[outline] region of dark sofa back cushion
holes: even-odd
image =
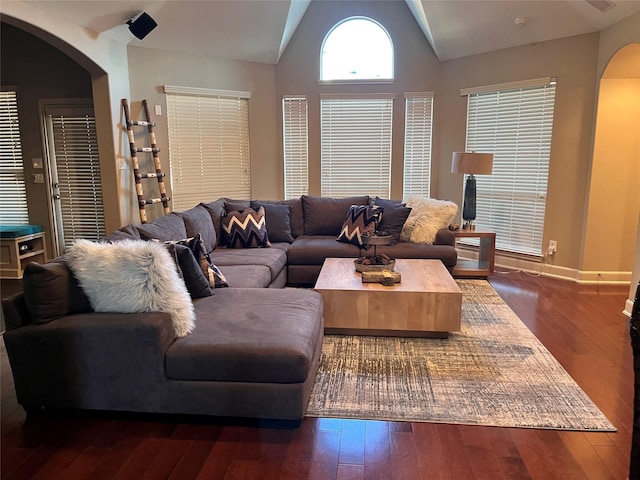
[[[186,236],[190,238],[200,233],[206,249],[208,253],[212,252],[215,248],[217,244],[217,239],[216,232],[213,225],[212,219],[207,209],[203,205],[199,205],[184,212],[177,213],[183,219],[186,230]]]
[[[348,209],[352,205],[365,205],[370,201],[368,196],[347,197],[338,199],[326,197],[318,197],[307,195],[303,195],[302,200],[304,215],[304,235],[339,235],[347,214]]]
[[[181,216],[176,213],[171,213],[171,214],[161,217],[149,223],[136,226],[142,239],[147,240],[157,239],[161,241],[174,240],[186,238],[187,234],[185,224]]]
[[[43,265],[33,262],[26,266],[23,279],[23,288],[24,298],[31,317],[34,323],[45,323],[63,316],[79,313],[85,313],[93,311],[89,300],[64,260],[64,256]]]
[[[118,241],[126,239],[141,239],[140,234],[135,225],[129,224],[125,226],[106,235],[103,240],[111,242]]]
[[[226,215],[225,208],[225,200],[221,198],[215,201],[208,203],[200,203],[200,206],[204,207],[208,212],[211,218],[212,223],[216,234],[216,244],[219,245],[221,241],[222,236],[221,229],[221,218]]]

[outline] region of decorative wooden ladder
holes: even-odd
[[[121,103],[123,108],[127,127],[128,138],[130,146],[131,158],[137,194],[141,223],[147,223],[146,205],[162,203],[165,215],[170,214],[169,204],[170,198],[167,196],[164,182],[165,172],[163,174],[160,159],[158,155],[160,150],[157,146],[153,128],[157,125],[150,120],[150,115],[146,99],[141,101],[146,120],[142,121],[131,121],[127,99],[122,99]],[[155,198],[145,199],[142,180],[157,178],[160,194],[160,198]],[[141,173],[140,170],[137,155],[139,153],[152,153],[154,162],[155,172],[145,173]],[[146,127],[149,135],[149,141],[150,147],[136,147],[133,127]]]

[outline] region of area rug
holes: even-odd
[[[513,427],[592,431],[616,431],[614,427],[550,353],[503,301],[486,280],[458,280],[463,296],[461,331],[443,339],[325,335],[320,365],[307,409],[306,416],[422,422],[432,422]]]

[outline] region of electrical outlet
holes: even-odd
[[[547,250],[547,255],[550,256],[554,255],[557,251],[557,241],[553,240],[550,240],[549,243]]]

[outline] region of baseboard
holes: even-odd
[[[529,273],[561,279],[573,281],[579,284],[610,285],[621,285],[630,284],[632,276],[632,272],[608,271],[582,271],[577,269],[554,265],[550,263],[536,261],[525,258],[503,255],[497,253],[494,264],[498,267],[525,271]],[[470,250],[465,249],[458,251],[459,257],[467,259],[477,259],[477,253]]]

